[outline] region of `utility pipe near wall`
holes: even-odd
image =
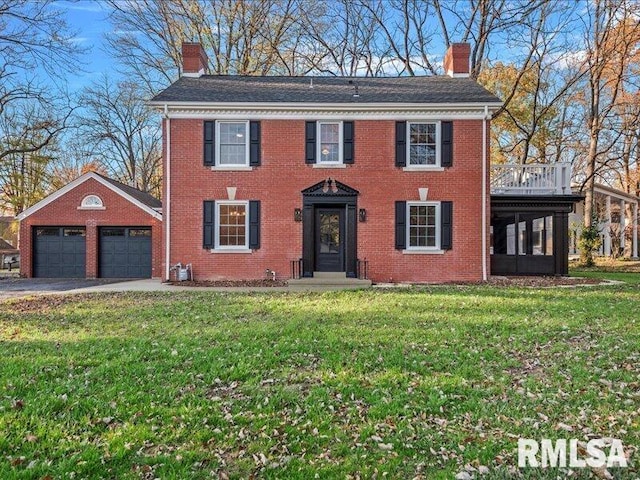
[[[170,278],[170,223],[171,219],[170,215],[171,211],[170,192],[171,166],[171,133],[170,128],[171,126],[168,111],[168,107],[165,103],[164,108],[164,113],[166,133],[166,171],[163,173],[166,181],[166,188],[165,192],[166,198],[163,199],[163,221],[165,225],[165,276],[167,282]]]
[[[489,119],[489,107],[485,106],[484,110],[483,127],[482,154],[482,228],[482,275],[483,281],[487,281],[488,277],[487,258],[487,236],[488,232],[487,227],[487,172],[488,168],[487,163],[487,135],[488,131],[487,127],[487,123]]]

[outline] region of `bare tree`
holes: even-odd
[[[568,106],[579,82],[585,73],[582,68],[582,59],[576,57],[569,39],[565,34],[575,26],[576,18],[573,14],[577,7],[573,4],[561,5],[545,4],[536,13],[536,25],[531,32],[526,65],[504,64],[500,62],[484,67],[477,80],[502,98],[509,98],[510,102],[504,104],[499,114],[493,118],[492,126],[493,152],[493,159],[524,164],[532,162],[543,163],[560,160],[567,145],[564,140],[567,134]]]
[[[91,171],[105,175],[109,175],[101,160],[100,153],[92,143],[86,141],[81,128],[76,127],[68,132],[58,148],[58,154],[50,169],[50,184],[51,190],[57,190],[84,174]]]
[[[158,120],[155,115],[144,103],[144,95],[139,86],[131,82],[123,82],[115,83],[105,76],[100,81],[93,84],[85,90],[82,99],[85,109],[81,116],[81,134],[92,154],[93,158],[98,160],[108,174],[121,181],[142,190],[159,196],[161,180],[162,143]]]
[[[65,72],[79,68],[78,58],[83,51],[74,40],[74,32],[70,30],[60,9],[55,7],[52,0],[44,0],[36,2],[25,2],[21,0],[0,0],[0,117],[4,117],[3,126],[11,125],[21,111],[28,110],[30,123],[21,122],[20,142],[15,140],[15,128],[10,131],[0,128],[0,162],[7,157],[22,153],[34,153],[50,144],[66,126],[72,107],[62,102],[65,96],[63,85]],[[46,76],[46,85],[43,80],[37,75]]]
[[[630,18],[636,18],[638,6],[623,0],[612,1],[606,0],[597,0],[587,5],[588,23],[585,27],[587,85],[585,97],[586,121],[588,136],[588,148],[586,152],[584,179],[582,187],[585,197],[584,225],[586,230],[593,228],[594,210],[594,189],[596,176],[606,163],[607,155],[622,135],[610,127],[612,122],[616,121],[616,106],[624,90],[624,84],[629,74],[627,67],[630,54],[635,45],[639,26],[637,21],[625,21]],[[582,261],[587,264],[592,264],[592,252],[584,250]],[[605,132],[608,136],[605,142]]]
[[[5,135],[2,140],[2,147],[3,155],[0,161],[0,208],[17,214],[39,201],[48,193],[49,183],[49,168],[55,159],[57,143],[51,133],[51,126],[38,120],[45,115],[38,110],[38,104],[21,104],[19,109],[15,104],[8,108],[0,118],[0,129]],[[38,145],[37,150],[32,147]]]
[[[107,39],[112,53],[137,80],[145,83],[148,94],[153,94],[170,83],[179,75],[181,68],[181,43],[186,40],[200,42],[206,49],[209,56],[211,73],[226,74],[260,75],[278,73],[294,73],[295,63],[288,54],[295,44],[298,30],[297,17],[298,0],[257,0],[253,1],[213,0],[206,2],[191,0],[141,0],[123,5],[119,0],[107,0],[112,10],[110,16],[112,23],[117,26],[117,31]]]

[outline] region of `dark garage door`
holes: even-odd
[[[117,227],[102,227],[100,231],[100,277],[105,278],[151,278],[151,228]]]
[[[33,276],[47,278],[84,278],[86,274],[85,264],[86,260],[86,231],[84,227],[35,227],[34,232]]]

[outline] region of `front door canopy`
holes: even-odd
[[[357,196],[360,195],[358,191],[330,177],[312,186],[302,190],[304,205],[311,205],[319,203],[337,203],[351,205],[355,205]]]

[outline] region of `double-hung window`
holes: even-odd
[[[319,141],[317,144],[317,155],[318,163],[323,164],[343,164],[343,135],[342,122],[317,122],[317,137]]]
[[[408,166],[413,167],[440,167],[440,122],[409,122],[407,130],[407,152]]]
[[[215,203],[216,211],[215,249],[248,249],[249,242],[248,229],[249,231],[248,201],[221,201]]]
[[[407,220],[406,224],[407,232],[407,250],[439,250],[441,247],[441,241],[440,202],[407,202]]]
[[[249,121],[218,121],[216,124],[216,165],[221,167],[230,166],[249,166]]]

